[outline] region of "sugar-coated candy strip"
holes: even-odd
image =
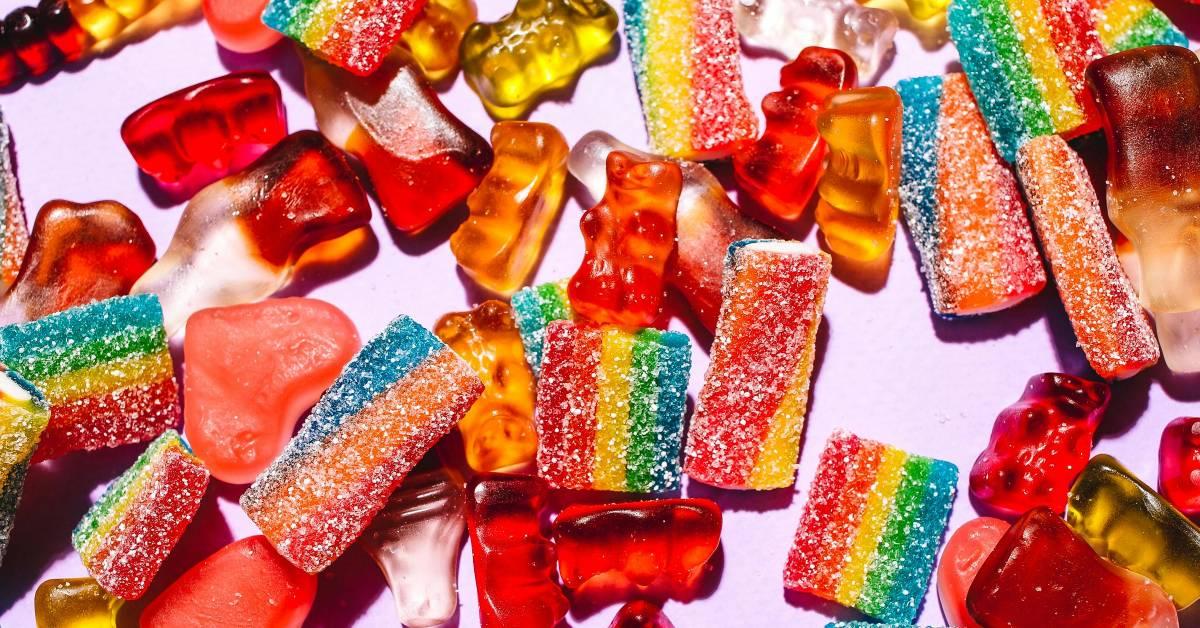
[[[1018,166],[1040,240],[1055,277],[1055,283],[1081,348],[1095,372],[1107,379],[1124,379],[1156,364],[1160,356],[1158,341],[1138,298],[1116,255],[1096,194],[1083,161],[1060,136],[1044,136],[1028,141],[1018,152]]]
[[[1186,35],[1162,12],[1150,0],[1091,0],[1097,30],[1106,52],[1110,54],[1130,49],[1156,45],[1169,45],[1188,47],[1189,43]]]
[[[964,74],[902,79],[896,87],[903,101],[903,164],[900,189],[901,203],[909,229],[921,257],[921,265],[934,311],[941,316],[976,315],[1005,309],[1041,291],[1047,281],[1013,173],[997,153]]]
[[[886,622],[911,623],[928,586],[936,554],[955,494],[958,468],[947,462],[911,454],[837,429],[827,443],[814,478],[784,573],[785,586],[843,604]]]
[[[199,508],[209,481],[209,472],[174,430],[168,430],[151,444],[130,468],[113,482],[78,524],[72,534],[72,543],[91,575],[111,594],[126,600],[136,599],[141,596]]]
[[[263,23],[307,48],[328,61],[362,76],[368,75],[378,68],[389,51],[397,44],[402,34],[419,16],[425,4],[425,0],[271,0],[262,14]]]
[[[550,323],[557,320],[574,320],[574,314],[567,291],[567,280],[545,283],[532,287],[524,288],[512,296],[511,303],[516,323],[524,345],[526,359],[536,375],[541,371],[546,330]]]
[[[0,561],[3,560],[22,492],[26,471],[38,442],[50,419],[49,403],[38,389],[19,375],[0,366]]]
[[[311,574],[323,570],[352,544],[412,468],[437,441],[452,429],[484,390],[476,372],[435,336],[407,316],[400,316],[357,354],[313,409],[307,420],[279,457],[256,480],[240,499],[244,510],[285,558]]]
[[[746,240],[731,245],[726,261],[723,288],[723,301],[712,351],[712,360],[691,421],[686,450],[685,470],[691,478],[725,488],[768,489],[792,485],[815,353],[815,343],[832,265],[829,255],[798,242],[771,240]]]
[[[28,241],[25,213],[22,200],[19,191],[13,159],[14,149],[11,135],[2,111],[0,109],[0,200],[3,204],[3,215],[0,219],[0,288],[6,288],[14,281],[20,269]]]

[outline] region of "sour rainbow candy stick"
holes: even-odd
[[[385,56],[399,41],[402,33],[420,16],[426,0],[271,0],[262,14],[263,23],[306,47],[328,61],[360,75],[369,75],[380,66]]]
[[[511,302],[516,323],[524,345],[526,359],[536,375],[540,373],[546,330],[551,322],[559,320],[573,320],[574,315],[566,288],[567,280],[557,282],[547,283],[525,288],[513,295]]]
[[[0,562],[3,559],[22,492],[26,471],[39,439],[49,420],[49,404],[41,393],[26,380],[0,366]]]
[[[12,139],[2,111],[0,111],[0,206],[0,260],[0,288],[7,288],[15,279],[20,269],[28,241],[28,235],[24,209],[18,186],[13,160]]]

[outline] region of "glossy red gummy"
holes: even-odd
[[[674,628],[673,624],[667,617],[660,606],[644,600],[633,600],[622,606],[608,628]]]
[[[967,522],[957,529],[947,542],[938,563],[937,574],[937,590],[942,613],[948,625],[964,628],[978,628],[979,624],[970,617],[966,605],[968,591],[981,566],[994,549],[1010,525],[1002,520],[988,517],[980,517]]]
[[[1200,418],[1192,417],[1181,417],[1170,422],[1162,433],[1159,452],[1159,492],[1173,505],[1183,513],[1192,517],[1200,515]]]
[[[1093,437],[1111,397],[1108,385],[1058,373],[1047,373],[1031,377],[1021,398],[1001,412],[995,422],[988,445],[975,462],[970,474],[971,495],[1003,515],[1015,517],[1037,506],[1046,506],[1058,513],[1064,512],[1069,487],[1077,474],[1083,469],[1091,455]]]
[[[40,23],[40,17],[36,8],[27,6],[13,10],[5,19],[6,31],[15,53],[31,76],[41,75],[60,63],[60,56],[57,50],[51,43],[47,34]]]
[[[79,24],[71,12],[67,0],[42,0],[38,6],[42,27],[50,41],[58,51],[63,59],[68,62],[80,59],[91,41],[90,36]]]

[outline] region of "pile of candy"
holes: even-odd
[[[204,0],[203,11],[220,45],[243,54],[276,45],[296,48],[318,130],[289,131],[280,87],[266,72],[237,72],[172,92],[130,114],[119,131],[138,169],[184,206],[172,241],[160,254],[136,213],[115,201],[46,203],[27,229],[8,128],[0,116],[0,553],[3,560],[31,464],[132,444],[143,451],[82,516],[70,539],[88,576],[43,582],[34,596],[38,627],[115,626],[135,614],[141,626],[216,625],[301,626],[314,603],[320,574],[357,543],[381,568],[404,626],[441,626],[458,613],[457,564],[468,537],[483,626],[553,627],[589,595],[624,602],[612,627],[669,627],[662,600],[692,601],[718,562],[723,512],[711,499],[679,497],[685,476],[707,492],[794,490],[827,293],[835,269],[887,263],[902,216],[914,241],[933,314],[949,319],[995,314],[1039,294],[1052,280],[1095,380],[1052,372],[1033,376],[1021,398],[1002,411],[966,480],[973,506],[987,513],[945,537],[960,475],[957,466],[838,428],[819,456],[784,568],[781,586],[896,626],[916,621],[934,573],[945,621],[954,626],[1179,626],[1179,612],[1200,597],[1200,445],[1200,418],[1177,418],[1162,431],[1158,492],[1092,445],[1113,395],[1106,381],[1130,378],[1160,362],[1179,373],[1200,373],[1200,198],[1200,63],[1181,31],[1147,0],[915,0],[900,10],[907,24],[945,17],[964,71],[872,87],[901,21],[891,11],[846,0],[623,0],[521,0],[498,22],[479,22],[472,0]],[[442,317],[431,331],[402,313],[364,344],[351,318],[329,302],[277,297],[306,262],[343,263],[343,239],[368,230],[374,202],[401,238],[467,212],[448,243],[465,279],[496,298]],[[43,0],[0,21],[0,87],[9,87],[195,14],[195,0]],[[626,45],[653,154],[594,130],[572,146],[554,125],[518,120]],[[240,507],[263,534],[230,543],[146,596],[204,501],[211,479],[240,489]],[[529,286],[568,195],[569,173],[595,201],[578,222],[586,249],[573,276]],[[790,58],[758,116],[742,85],[740,40]],[[693,339],[666,328],[672,292],[712,334],[711,359],[688,415]],[[459,70],[495,120],[489,142],[444,106],[434,86]],[[1105,196],[1068,140],[1102,130],[1109,150]],[[726,160],[747,207],[739,207],[703,161]],[[797,241],[813,220],[824,248]],[[1118,257],[1114,234],[1129,241],[1133,263]]]

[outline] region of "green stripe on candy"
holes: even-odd
[[[1185,35],[1159,10],[1151,8],[1142,15],[1129,30],[1117,41],[1112,50],[1107,51],[1111,54],[1140,47],[1156,45],[1173,45],[1183,47],[1188,47],[1188,41]]]
[[[1054,130],[1047,105],[1035,82],[1032,69],[1009,13],[1009,8],[1003,0],[981,0],[983,15],[995,44],[996,62],[1003,66],[1015,103],[1015,108],[1030,137],[1052,134]]]
[[[650,492],[654,483],[654,470],[658,404],[659,340],[662,333],[654,329],[644,329],[637,334],[631,357],[629,405],[629,447],[626,458],[626,489],[635,492]]]
[[[930,459],[918,456],[911,456],[903,468],[903,476],[893,499],[892,507],[878,546],[867,570],[867,578],[855,606],[872,617],[885,621],[911,621],[914,616],[901,616],[900,611],[889,606],[893,588],[899,577],[903,566],[904,552],[908,546],[910,535],[922,533],[915,527],[918,522],[932,466]]]
[[[908,536],[908,541],[901,555],[902,565],[890,587],[891,594],[887,606],[890,618],[903,618],[907,622],[916,617],[917,611],[928,585],[954,497],[958,474],[957,468],[953,464],[940,460],[931,460],[925,495],[922,501],[919,516]]]

